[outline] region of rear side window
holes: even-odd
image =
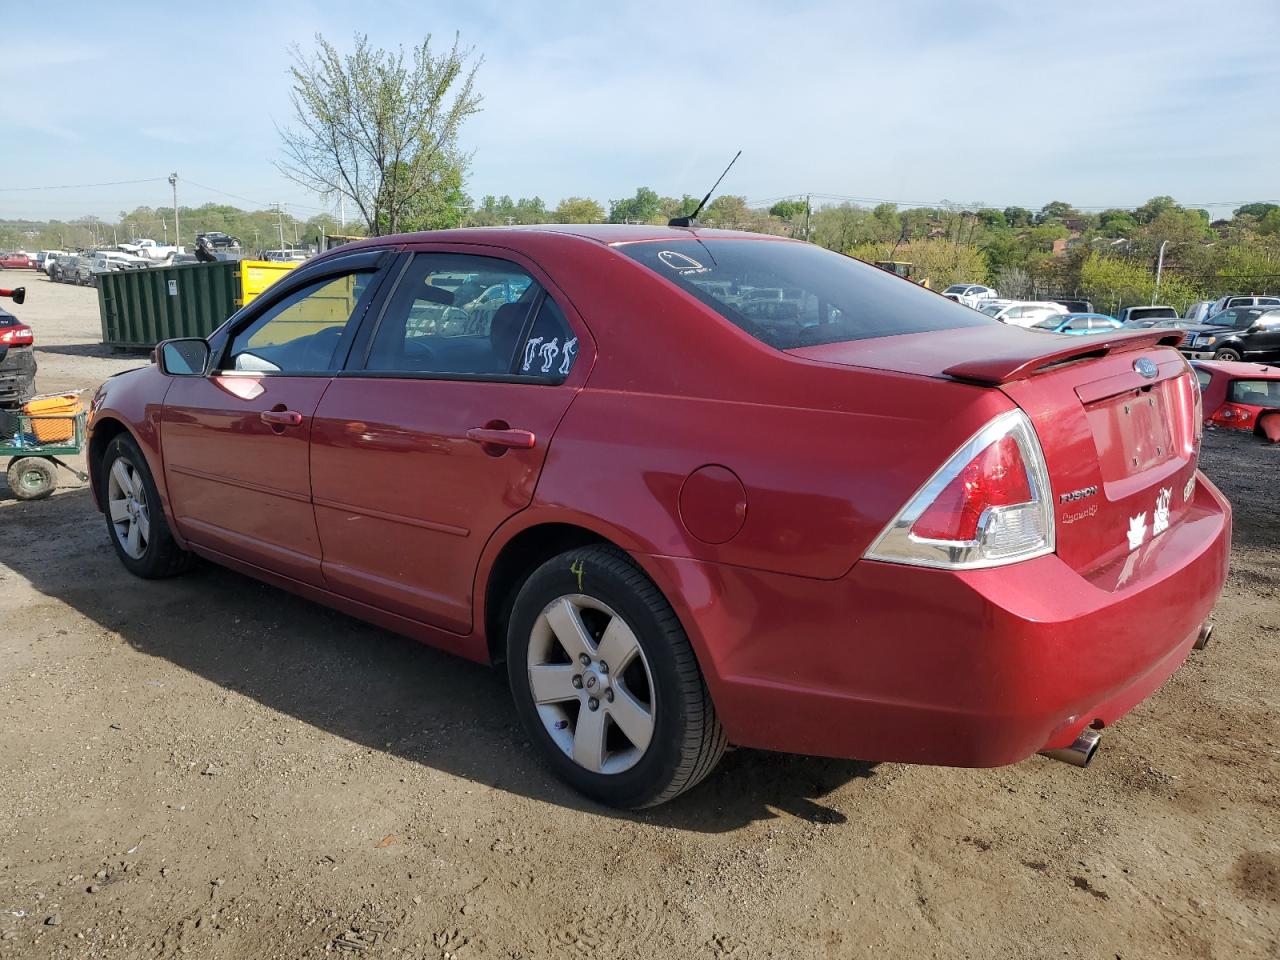
[[[1231,382],[1228,396],[1228,400],[1235,403],[1272,408],[1280,408],[1280,380],[1236,380]]]
[[[616,249],[701,301],[738,327],[770,346],[783,350],[805,346],[962,327],[990,325],[991,318],[860,261],[805,243],[738,239],[679,239],[620,244]]]

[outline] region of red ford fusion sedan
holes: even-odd
[[[94,491],[119,560],[139,577],[172,576],[200,556],[474,660],[505,664],[518,713],[548,764],[576,789],[606,803],[635,808],[667,801],[707,776],[728,744],[839,757],[965,766],[1007,765],[1042,751],[1084,765],[1105,728],[1161,685],[1208,635],[1208,617],[1227,575],[1231,508],[1196,466],[1201,422],[1197,382],[1168,330],[1066,338],[1010,327],[873,267],[802,242],[713,230],[622,225],[452,230],[358,241],[304,264],[204,339],[161,343],[152,366],[110,379],[92,400],[90,456]]]

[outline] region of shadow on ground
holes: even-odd
[[[473,781],[559,805],[700,832],[722,832],[785,813],[815,823],[842,823],[848,818],[820,800],[853,779],[873,776],[874,764],[740,750],[728,754],[708,780],[671,804],[634,814],[599,808],[554,780],[537,759],[514,713],[503,673],[446,655],[209,563],[169,581],[142,581],[127,575],[110,549],[102,517],[94,510],[88,491],[80,488],[37,503],[4,503],[0,529],[0,561],[28,579],[36,588],[124,638],[133,647],[337,736]]]

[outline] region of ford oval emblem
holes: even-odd
[[[1145,357],[1136,360],[1133,365],[1134,370],[1143,377],[1147,379],[1154,379],[1158,373],[1158,367],[1153,361]]]

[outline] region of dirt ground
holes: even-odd
[[[22,505],[0,490],[0,958],[482,958],[1135,957],[1280,957],[1280,527],[1275,506],[1280,451],[1243,436],[1207,435],[1203,466],[1236,504],[1235,550],[1214,644],[1109,732],[1087,772],[1039,757],[998,770],[953,770],[734,751],[706,783],[671,804],[643,814],[621,814],[586,803],[548,776],[521,735],[502,677],[206,564],[176,581],[133,580],[115,559],[86,489],[70,477],[52,500]],[[11,309],[36,329],[42,392],[92,386],[109,374],[146,361],[99,347],[96,293],[10,272],[0,286],[26,281],[29,303]]]

